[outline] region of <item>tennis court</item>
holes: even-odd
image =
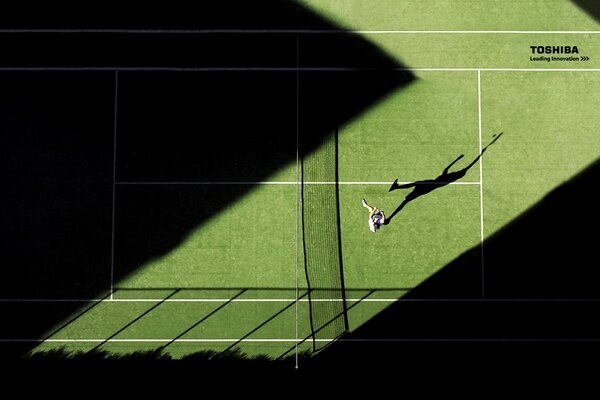
[[[0,306],[9,323],[2,331],[2,345],[30,355],[48,351],[83,352],[98,350],[121,355],[158,350],[176,359],[204,351],[286,359],[291,368],[345,333],[339,341],[369,340],[360,335],[396,308],[414,317],[377,338],[391,341],[432,337],[442,340],[464,338],[449,328],[425,333],[409,325],[431,318],[421,304],[455,304],[501,300],[516,306],[531,300],[555,302],[599,301],[600,294],[589,282],[598,274],[584,265],[591,239],[574,232],[562,232],[559,218],[554,236],[571,236],[555,243],[531,244],[531,252],[552,244],[564,269],[522,268],[528,262],[497,244],[510,228],[571,182],[595,172],[600,151],[600,28],[594,17],[571,1],[383,1],[379,2],[310,0],[292,3],[279,14],[292,20],[288,27],[260,21],[259,26],[194,28],[175,32],[150,26],[155,31],[34,33],[6,30],[0,35],[35,46],[46,40],[86,42],[91,49],[119,38],[122,48],[140,48],[137,60],[124,54],[64,62],[22,59],[0,68],[0,80],[6,88],[0,104],[0,121],[7,150],[2,180],[9,193],[2,201],[2,209],[13,210],[2,229],[10,246],[4,249],[9,267]],[[400,184],[435,179],[459,155],[464,155],[449,171],[458,171],[476,160],[463,176],[409,201],[377,234],[369,231],[362,198],[391,215],[412,189],[387,191],[396,178]],[[576,45],[588,61],[530,61],[532,45]],[[579,193],[565,194],[564,211],[598,221],[589,183]],[[518,326],[479,332],[480,337],[521,338]],[[467,256],[469,265],[459,285],[443,276]],[[326,261],[313,269],[336,267],[328,277],[305,270],[312,253]],[[544,333],[557,338],[583,336],[583,327]],[[329,218],[337,223],[337,231],[319,231]],[[206,46],[206,57],[191,54],[191,49]],[[309,223],[318,231],[313,241],[307,239]],[[330,317],[316,325],[318,311]],[[157,42],[157,54],[144,50]],[[502,133],[478,160],[478,154]],[[600,337],[586,330],[587,338]]]

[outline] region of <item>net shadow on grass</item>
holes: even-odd
[[[334,315],[330,320],[323,323],[315,329],[311,327],[311,334],[305,337],[296,344],[277,357],[276,360],[285,358],[299,346],[307,341],[319,336],[319,331],[327,329],[330,325],[343,320],[343,324],[347,323],[347,312],[359,304],[378,290],[372,288],[368,293],[349,306],[343,309],[338,315]],[[344,330],[335,337],[328,337],[329,341],[325,344],[319,346],[319,351],[325,349],[348,332]]]
[[[303,32],[257,33],[130,34],[126,32],[61,34],[7,33],[0,37],[5,51],[1,67],[142,67],[215,68],[214,72],[122,71],[118,73],[116,162],[114,283],[133,273],[143,265],[177,248],[190,232],[248,193],[255,185],[224,185],[209,194],[198,186],[128,185],[124,182],[191,181],[233,181],[260,182],[296,160],[296,129],[302,140],[300,157],[315,150],[333,129],[347,122],[393,91],[410,83],[415,78],[408,72],[397,71],[403,65],[357,34],[340,32],[319,36]],[[110,288],[115,98],[115,71],[1,72],[3,88],[0,116],[2,131],[1,183],[7,192],[0,199],[1,209],[10,211],[0,227],[5,238],[3,250],[6,266],[0,285],[0,298],[93,299]],[[36,16],[2,14],[0,28],[103,29],[281,29],[341,30],[336,24],[295,3],[278,1],[255,2],[237,1],[222,5],[204,4],[192,12],[147,8],[144,16],[112,13],[104,18],[86,12],[81,19],[71,12],[69,19],[55,10]],[[10,314],[3,337],[39,337],[78,308],[71,302],[39,306],[3,303],[0,307]],[[216,68],[275,68],[261,71],[220,71]],[[28,350],[15,343],[10,353],[17,356]],[[344,71],[320,70],[340,66]],[[296,72],[296,67],[314,69]]]
[[[244,335],[241,338],[221,352],[221,354],[226,353],[231,351],[239,344],[244,340],[256,332],[282,314],[287,310],[296,304],[295,302],[291,302],[271,316]],[[297,300],[301,299],[310,294],[308,290],[305,293],[299,296]]]
[[[179,289],[173,291],[167,296],[163,299],[157,303],[153,305],[148,309],[132,320],[119,329],[109,336],[107,338],[89,351],[94,351],[99,350],[102,346],[134,324],[141,319],[150,313],[161,305],[167,300],[177,294],[180,290]]]
[[[160,351],[164,351],[167,347],[171,345],[201,324],[211,317],[218,313],[221,310],[228,305],[231,304],[234,299],[240,296],[248,290],[244,289],[239,292],[234,296],[230,298],[227,302],[225,302],[216,308],[208,314],[204,316],[199,320],[183,331],[170,341],[164,345],[159,348]]]
[[[217,307],[200,318],[197,322],[186,328],[165,344],[154,349],[124,353],[115,353],[102,347],[120,334],[124,332],[142,319],[147,317],[159,307],[183,289],[168,289],[172,292],[162,299],[150,304],[148,308],[140,314],[123,323],[121,327],[87,351],[77,350],[70,350],[64,346],[57,345],[53,348],[42,350],[32,349],[27,358],[32,360],[75,359],[79,360],[108,359],[149,359],[168,360],[173,358],[169,352],[165,350],[210,318],[215,319],[220,312],[237,298],[254,290],[249,288],[240,290]],[[250,359],[254,358],[245,354],[241,345],[244,340],[266,327],[276,319],[281,317],[299,301],[309,295],[307,290],[298,300],[293,299],[281,309],[263,321],[253,322],[257,325],[222,351],[210,350],[195,352],[185,355],[182,359],[232,359],[237,357],[243,359]],[[407,288],[385,288],[379,289],[371,288],[369,289],[349,289],[349,293],[356,292],[361,293],[360,298],[353,299],[347,310],[352,310],[364,300],[378,292],[405,290]],[[296,344],[278,357],[266,354],[260,355],[261,359],[280,360],[295,356],[294,352]],[[340,319],[344,319],[346,315],[342,312],[323,324],[319,329],[323,330]],[[63,325],[64,328],[83,316],[93,307],[92,306]],[[299,341],[298,346],[313,338],[313,332]],[[337,339],[343,336],[343,332],[338,336],[323,344],[324,349]],[[57,334],[61,331],[62,327],[49,335],[44,339],[55,339]],[[307,319],[300,321],[303,329],[309,328]],[[296,289],[272,288],[268,290],[285,290],[291,293]],[[91,319],[96,320],[102,317],[97,315]],[[164,288],[147,290],[159,290],[163,293]],[[225,289],[202,289],[212,291]],[[331,301],[340,301],[337,299],[327,299]],[[329,292],[330,288],[324,291]]]

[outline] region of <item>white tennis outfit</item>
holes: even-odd
[[[384,216],[380,213],[377,213],[370,217],[368,223],[369,223],[369,227],[372,232],[376,232],[377,228],[378,229],[384,224],[385,220]]]

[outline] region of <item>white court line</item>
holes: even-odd
[[[380,72],[393,71],[412,72],[419,71],[442,72],[484,71],[511,72],[600,72],[600,68],[442,68],[438,68],[374,67],[304,67],[300,68],[292,67],[122,67],[115,66],[111,67],[0,67],[0,72],[5,71],[22,71],[26,72],[47,71],[67,72],[82,71],[92,71],[157,72],[295,72],[299,71],[306,72],[346,72],[375,71]]]
[[[158,298],[128,299],[112,299],[109,298],[105,299],[0,299],[0,302],[4,302],[8,303],[13,302],[30,302],[34,303],[51,302],[70,302],[75,303],[82,302],[89,303],[87,302],[126,303],[149,302],[153,303],[164,302],[183,303],[206,302],[217,302],[221,303],[228,302],[239,302],[241,303],[248,302],[252,303],[257,302],[308,302],[311,300],[305,299],[283,298],[257,299],[235,299],[223,298],[201,299],[162,299]],[[395,302],[401,300],[397,298],[385,298],[371,299],[349,298],[345,301],[360,302]],[[340,302],[344,299],[313,299],[312,302]]]
[[[298,181],[262,181],[250,182],[252,181],[242,182],[239,181],[235,182],[220,182],[199,181],[195,182],[116,182],[117,185],[302,185],[300,184],[309,185],[383,185],[391,185],[391,181],[373,181],[369,182],[363,181],[325,182],[318,182],[308,181],[304,182]],[[407,184],[414,183],[418,185],[480,185],[480,182],[426,182],[405,181],[396,183],[401,184]]]
[[[482,298],[485,298],[485,284],[484,280],[485,276],[484,269],[484,220],[483,185],[483,154],[479,161],[480,185],[479,184],[480,192],[480,238],[481,242],[480,247],[481,262]],[[481,90],[481,71],[478,71],[477,77],[478,97],[478,121],[479,143],[479,152],[481,155],[482,147],[482,113]]]
[[[536,30],[355,30],[333,29],[219,29],[1,29],[0,33],[100,33],[123,34],[578,34],[600,34],[600,31],[593,30],[589,31],[563,30],[546,31]]]
[[[212,338],[204,339],[118,339],[111,339],[16,339],[0,339],[0,342],[51,343],[99,343],[103,342],[122,343],[162,343],[169,342],[192,343],[211,343],[218,342],[230,343],[247,342],[266,343],[270,342],[291,343],[301,343],[306,341],[303,339],[296,339],[292,338],[286,339],[280,338],[258,339],[214,339]],[[331,342],[335,341],[344,342],[501,342],[599,342],[600,338],[383,338],[379,339],[369,338],[365,338],[347,339],[342,338],[338,339],[313,339],[318,342]]]
[[[297,300],[292,298],[254,299],[230,299],[226,298],[218,299],[127,299],[110,299],[105,299],[0,299],[0,302],[7,303],[18,303],[22,302],[39,303],[65,302],[66,303],[89,303],[93,302],[122,303],[149,302],[157,303],[160,302],[178,302],[182,303],[207,302],[218,302],[222,303],[229,302],[284,302],[291,303]],[[478,298],[468,298],[464,299],[456,298],[441,298],[437,299],[433,298],[426,299],[408,298],[384,298],[372,299],[349,298],[345,301],[352,302],[450,302],[488,302],[492,303],[497,302],[516,302],[520,303],[525,302],[535,302],[592,303],[600,302],[600,299],[591,298],[573,299],[532,298],[528,299]],[[311,301],[327,301],[338,302],[342,299],[315,299]],[[309,299],[299,299],[298,302],[309,302]]]
[[[47,340],[39,339],[0,339],[0,342],[34,342],[57,343],[65,343],[76,342],[87,343],[110,342],[132,343],[141,342],[161,342],[159,343],[168,342],[224,342],[228,343],[235,342],[296,342],[302,342],[303,339],[297,339],[293,338],[289,339],[212,339],[175,339],[177,340],[169,339],[114,339],[45,339]],[[333,339],[315,339],[319,341],[329,342]]]

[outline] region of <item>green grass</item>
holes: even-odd
[[[174,301],[161,304],[113,338],[118,339],[171,339],[186,332],[182,339],[227,339],[231,342],[176,342],[166,348],[174,358],[202,350],[222,351],[239,339],[284,339],[288,342],[243,342],[237,347],[249,355],[266,354],[275,358],[291,348],[296,337],[303,339],[310,334],[308,302],[300,301],[296,323],[295,291],[297,257],[300,291],[306,287],[302,262],[302,245],[296,227],[297,189],[295,185],[261,185],[194,230],[178,248],[140,267],[136,272],[116,284],[115,299],[155,299],[148,302],[103,302],[54,335],[52,339],[107,339],[173,292],[155,288],[183,288],[171,300],[210,299],[217,301]],[[482,71],[481,76],[482,102],[482,141],[485,146],[497,132],[504,131],[504,136],[486,152],[483,162],[484,235],[490,236],[595,160],[600,152],[600,118],[596,109],[600,101],[600,72],[516,72]],[[389,305],[388,301],[356,301],[376,289],[367,299],[398,299],[467,250],[480,244],[480,185],[450,185],[434,191],[408,204],[391,223],[375,235],[367,229],[367,213],[360,203],[362,197],[390,214],[409,191],[387,192],[389,185],[340,185],[342,243],[351,330],[357,328]],[[415,82],[392,94],[339,129],[339,175],[341,181],[384,182],[433,179],[460,154],[466,155],[452,170],[462,168],[479,153],[477,71],[419,71]],[[579,29],[598,29],[597,24],[568,1],[389,1],[371,2],[302,1],[344,25],[356,29]],[[597,67],[598,57],[585,64],[533,64],[527,60],[530,43],[575,43],[590,54],[596,50],[596,36],[534,35],[365,35],[404,64],[414,67],[468,68]],[[166,343],[112,342],[102,345],[102,349],[119,353],[154,349]],[[88,350],[99,344],[46,342],[36,350],[47,350],[63,346],[71,350]],[[270,181],[296,179],[296,165],[291,163],[270,177]],[[478,183],[481,179],[477,163],[461,181]],[[224,188],[207,186],[199,189],[201,198]],[[273,301],[226,301],[247,288],[236,300],[267,299]],[[299,350],[309,349],[309,343],[303,343]],[[119,204],[134,209],[136,204]]]
[[[360,206],[360,198],[365,197],[389,214],[401,201],[406,193],[387,193],[387,187],[356,186],[344,187],[340,190],[342,213],[342,235],[344,258],[344,268],[347,287],[400,288],[413,288],[466,249],[476,244],[480,239],[479,216],[479,188],[475,186],[452,186],[439,189],[410,203],[392,220],[391,224],[375,234],[369,231],[367,224],[368,211]]]
[[[404,63],[414,68],[598,68],[600,59],[595,55],[598,47],[597,42],[597,35],[537,34],[533,35],[499,34],[488,34],[475,33],[471,34],[417,34],[383,35],[368,34],[364,36],[373,41],[386,51],[396,56]],[[580,56],[586,55],[591,57],[590,61],[566,62],[550,62],[530,61],[532,45],[543,45],[548,44],[577,45]]]
[[[485,221],[486,235],[490,235],[560,184],[572,177],[596,160],[600,152],[600,119],[597,112],[597,105],[600,101],[600,74],[587,72],[537,73],[502,73],[482,73],[483,126],[488,130],[502,129],[507,132],[501,143],[486,156],[484,163],[484,177]],[[502,152],[496,151],[502,146]]]
[[[454,72],[450,73],[430,72],[418,72],[416,81],[408,86],[388,96],[385,100],[350,122],[340,130],[339,149],[340,181],[392,181],[397,178],[401,181],[410,181],[435,178],[442,172],[443,168],[461,154],[465,154],[466,159],[474,157],[479,153],[478,135],[477,92],[477,72]],[[473,168],[464,179],[468,181],[479,181],[478,169]]]
[[[568,0],[396,0],[380,0],[373,2],[362,0],[299,0],[298,2],[311,8],[347,28],[361,30],[597,30],[597,24],[594,20]]]
[[[163,287],[186,288],[270,287],[289,288],[295,287],[294,275],[296,252],[295,232],[296,204],[296,189],[294,185],[262,185],[253,190],[236,203],[230,206],[188,235],[181,245],[173,251],[149,263],[141,270],[117,285],[122,288],[158,288]],[[227,186],[203,186],[195,189],[197,201],[201,201],[217,191],[229,190]],[[122,208],[134,210],[137,204],[121,204]],[[160,187],[153,190],[161,191]]]
[[[243,338],[250,341],[235,345],[247,354],[267,353],[272,356],[283,355],[293,344],[296,337],[295,326],[296,313],[293,292],[289,292],[285,298],[259,302],[243,301],[255,298],[269,298],[263,291],[249,291],[235,299],[239,301],[230,302],[219,300],[207,302],[165,302],[160,305],[160,300],[139,302],[124,302],[106,301],[98,304],[52,337],[55,342],[47,342],[39,346],[37,350],[42,351],[62,347],[72,351],[88,351],[99,345],[99,349],[110,351],[117,348],[119,352],[150,350],[167,344],[169,354],[181,356],[186,354],[181,349],[189,348],[193,352],[204,350],[222,351]],[[348,290],[349,314],[353,329],[387,305],[386,301],[358,302],[371,291],[361,290]],[[308,302],[301,301],[298,308],[299,326],[298,337],[302,339],[310,335]],[[380,291],[371,294],[368,298],[378,300],[396,297],[402,291]],[[78,342],[64,343],[59,341],[66,339],[93,339],[97,341],[85,343]],[[225,342],[189,342],[185,340],[219,339]],[[124,340],[146,340],[162,340],[153,343],[135,342],[118,342]],[[273,338],[282,340],[274,343],[252,341]],[[168,343],[174,337],[181,338],[184,342]],[[105,338],[110,338],[114,342],[102,343]],[[310,342],[306,342],[301,349],[310,347]],[[128,325],[142,315],[134,324]],[[263,327],[259,325],[268,321]]]

